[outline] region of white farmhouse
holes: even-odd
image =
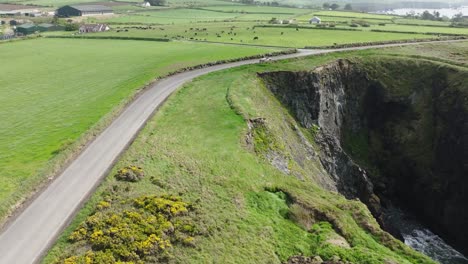
[[[316,17],[314,17],[311,19],[309,21],[310,24],[321,24],[321,20],[320,18],[315,16]]]

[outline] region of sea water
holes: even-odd
[[[384,14],[390,14],[403,16],[411,13],[414,12],[414,14],[418,15],[422,14],[426,10],[430,12],[431,14],[435,12],[439,12],[441,17],[444,16],[451,18],[456,15],[462,13],[462,15],[467,16],[468,16],[468,6],[461,6],[463,7],[453,8],[429,9],[409,8],[404,8],[388,10],[375,12],[375,13]]]
[[[385,211],[385,218],[388,223],[392,223],[393,227],[401,233],[405,244],[422,253],[428,256],[434,260],[442,264],[468,264],[468,258],[467,258],[448,244],[440,237],[419,223],[401,210],[396,208],[390,208]]]

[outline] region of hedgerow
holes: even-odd
[[[75,231],[69,236],[69,240],[74,243],[83,243],[92,249],[81,255],[70,256],[63,261],[68,264],[95,263],[140,263],[158,261],[170,258],[173,245],[177,243],[188,246],[195,246],[196,227],[183,217],[194,208],[188,203],[183,201],[180,197],[167,195],[161,196],[144,196],[124,202],[126,209],[120,212],[115,212],[109,202],[105,201],[98,204],[96,212],[79,225]]]

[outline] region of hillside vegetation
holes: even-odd
[[[365,205],[356,200],[348,200],[333,191],[332,180],[321,166],[316,154],[319,150],[314,142],[315,130],[302,128],[282,105],[278,102],[257,77],[257,72],[285,70],[294,71],[308,70],[339,58],[370,61],[382,55],[406,56],[411,54],[411,48],[337,54],[242,67],[205,75],[186,85],[170,98],[149,123],[66,231],[43,263],[57,263],[67,258],[73,264],[86,256],[97,256],[137,262],[164,256],[164,261],[176,263],[280,263],[295,255],[318,256],[325,260],[339,259],[353,263],[433,263],[430,259],[414,251],[382,230]],[[137,238],[149,242],[150,252],[135,248],[132,254],[123,255],[110,246],[93,244],[93,236],[77,240],[73,237],[80,232],[98,232],[94,237],[120,236],[120,230],[106,231],[111,226],[100,215],[115,215],[121,217],[141,207],[138,201],[144,197],[164,197],[164,195],[180,196],[179,200],[192,206],[181,214],[188,225],[185,233],[177,229],[179,225],[175,223],[165,227],[163,238],[172,242],[170,247],[155,240],[151,241],[151,230],[129,228],[127,232],[143,233]],[[135,182],[122,181],[114,177],[120,169],[131,164],[137,165],[144,170],[144,178]],[[420,51],[429,51],[438,47],[442,50],[466,50],[466,42],[449,46],[443,44],[422,46]],[[164,255],[158,254],[162,244],[165,248]],[[99,231],[92,228],[101,225]],[[307,159],[296,159],[305,155]]]

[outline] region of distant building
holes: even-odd
[[[315,16],[316,17],[314,17],[311,19],[309,21],[310,24],[319,24],[321,23],[321,19],[320,18]]]
[[[65,27],[58,25],[51,24],[47,23],[43,23],[38,25],[37,24],[37,28],[42,32],[43,31],[60,31],[65,29]]]
[[[16,31],[19,33],[22,33],[24,35],[32,34],[38,31],[41,31],[36,25],[32,24],[24,24],[16,27]]]
[[[74,5],[72,6],[66,6],[62,7],[57,10],[57,15],[60,17],[83,16],[102,15],[110,14],[114,14],[111,8],[106,6],[100,5]]]
[[[79,33],[87,33],[102,32],[110,30],[109,26],[105,24],[84,24],[79,27]]]
[[[55,31],[64,30],[64,27],[62,26],[45,23],[37,25],[36,25],[32,23],[29,23],[17,26],[16,27],[16,31],[17,33],[21,33],[24,35],[32,34],[38,32]]]
[[[149,7],[152,5],[148,2],[144,2],[139,5],[142,7]]]

